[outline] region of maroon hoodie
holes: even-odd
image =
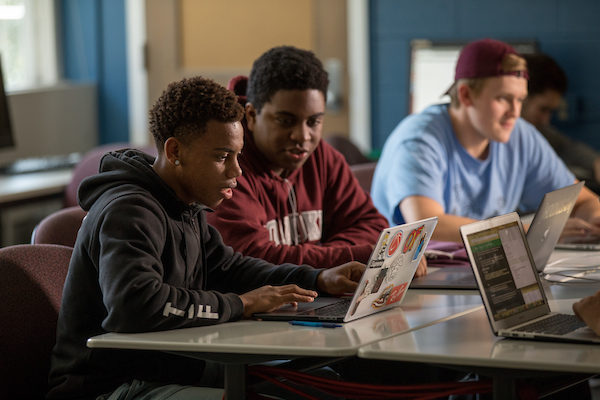
[[[263,259],[273,263],[289,262],[299,264],[306,264],[321,268],[328,268],[354,260],[366,263],[381,230],[388,226],[387,220],[374,207],[369,196],[360,186],[342,155],[323,140],[301,168],[294,171],[285,179],[275,174],[270,170],[264,157],[256,147],[252,134],[245,126],[245,147],[239,161],[244,174],[239,179],[232,199],[226,200],[217,207],[214,213],[207,214],[208,222],[219,230],[226,244],[245,255]],[[234,82],[239,84],[239,78]]]

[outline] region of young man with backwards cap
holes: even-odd
[[[545,193],[571,184],[577,180],[534,126],[519,118],[522,104],[527,95],[528,70],[525,60],[508,44],[493,39],[484,39],[470,43],[463,48],[456,65],[455,82],[449,90],[451,104],[432,105],[418,115],[407,116],[395,129],[386,142],[374,176],[372,193],[374,203],[393,225],[438,215],[439,221],[433,237],[438,240],[460,241],[459,227],[464,224],[517,210],[535,211]],[[588,233],[600,234],[600,205],[597,196],[584,186],[579,196],[571,217],[562,235],[582,235]]]

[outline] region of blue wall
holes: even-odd
[[[540,50],[554,58],[564,69],[569,79],[569,90],[567,98],[572,109],[571,117],[568,123],[557,123],[563,132],[600,149],[600,1],[595,0],[370,0],[370,24],[373,149],[381,149],[387,137],[402,118],[406,117],[408,108],[410,40],[415,39],[448,40],[472,40],[488,37],[504,40],[536,40]]]
[[[61,38],[63,49],[64,78],[75,81],[92,81],[98,84],[98,100],[99,138],[100,144],[129,141],[127,69],[125,16],[125,0],[60,0],[58,4],[61,23]]]

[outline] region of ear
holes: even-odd
[[[169,137],[166,141],[164,145],[164,151],[166,159],[173,165],[178,165],[175,161],[180,162],[182,145],[180,141],[174,137]]]
[[[465,106],[471,106],[473,103],[473,93],[470,87],[465,83],[460,83],[457,88],[457,96],[460,104],[464,105]]]
[[[248,102],[247,102],[245,106],[245,115],[248,129],[253,132],[256,123],[257,113],[252,103]]]

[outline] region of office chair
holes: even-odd
[[[82,209],[78,205],[62,209],[51,214],[44,218],[33,230],[31,240],[31,244],[55,244],[74,247],[77,235],[83,219],[88,213]]]
[[[57,319],[65,280],[73,248],[56,245],[38,245],[24,244],[0,248],[0,268],[2,275],[0,282],[0,334],[0,398],[14,398],[43,399],[48,389],[48,377],[51,351],[55,343]]]
[[[351,165],[350,167],[355,176],[358,180],[361,187],[368,193],[370,193],[371,186],[374,172],[377,164],[376,162],[370,162],[368,163],[364,163]]]
[[[78,206],[78,188],[81,181],[87,177],[98,173],[101,159],[108,152],[128,148],[136,148],[153,156],[157,156],[157,151],[154,145],[146,146],[133,146],[129,143],[122,142],[106,144],[96,147],[84,154],[73,170],[73,176],[70,182],[65,189],[64,203],[64,207]]]

